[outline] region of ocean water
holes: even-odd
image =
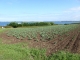
[[[80,23],[80,21],[54,21],[55,24],[67,24],[76,23]]]
[[[0,22],[0,26],[5,26],[11,22]]]
[[[80,21],[49,21],[47,22],[52,22],[56,24],[67,24],[76,23],[80,23]],[[11,22],[0,22],[0,26],[5,26]],[[29,21],[29,23],[30,23],[30,22]]]

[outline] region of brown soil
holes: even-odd
[[[40,48],[38,49],[46,48],[47,50],[46,54],[49,55],[53,53],[54,52],[62,50],[69,51],[75,53],[80,53],[80,28],[76,29],[67,33],[62,35],[63,36],[58,36],[52,40],[48,41],[41,41],[29,40],[26,38],[23,40],[16,39],[15,37],[9,37],[4,33],[0,34],[0,39],[1,37],[3,41],[1,42],[3,43],[12,44],[16,43],[23,42],[27,43],[30,48]]]

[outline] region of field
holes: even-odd
[[[0,29],[0,60],[80,60],[80,24],[72,24],[68,25],[57,25],[51,26],[37,27],[19,28],[10,28]]]

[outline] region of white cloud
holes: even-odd
[[[61,16],[63,20],[64,19],[76,21],[80,21],[80,6],[78,7],[71,8],[63,12],[63,15]]]
[[[15,19],[15,21],[19,18],[15,18],[5,17],[0,17],[0,21],[14,21]]]
[[[72,8],[69,10],[74,11],[80,11],[80,7],[75,7],[77,8]]]
[[[80,15],[76,15],[72,18],[74,18],[74,20],[79,20],[80,22]]]
[[[71,8],[62,13],[57,13],[43,14],[18,14],[14,15],[16,14],[10,15],[3,15],[3,17],[1,13],[0,16],[1,14],[0,19],[0,21],[80,21],[80,7],[75,7],[77,8]]]
[[[78,12],[80,12],[80,7],[73,7],[75,8],[71,8],[63,12],[67,13]]]

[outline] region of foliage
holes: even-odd
[[[31,23],[23,22],[19,23],[15,22],[10,22],[12,23],[8,24],[8,26],[12,26],[14,28],[20,27],[31,26],[45,26],[54,25],[54,23],[52,22],[37,22]]]
[[[56,36],[63,34],[65,34],[69,31],[77,28],[78,25],[57,25],[55,26],[50,26],[44,27],[30,28],[22,28],[12,29],[7,32],[8,37],[9,36],[13,36],[17,38],[18,39],[25,39],[27,36],[28,40],[42,40],[46,41],[49,40],[53,40],[55,37]],[[39,38],[38,39],[38,37],[39,37]]]
[[[70,25],[68,24],[63,24],[66,25]]]
[[[56,53],[54,53],[50,56],[49,56],[48,60],[80,60],[80,55],[79,54],[75,54],[68,52],[60,51]]]
[[[16,22],[10,22],[12,23],[8,24],[8,26],[12,26],[13,28],[17,28],[18,27],[18,23]]]

